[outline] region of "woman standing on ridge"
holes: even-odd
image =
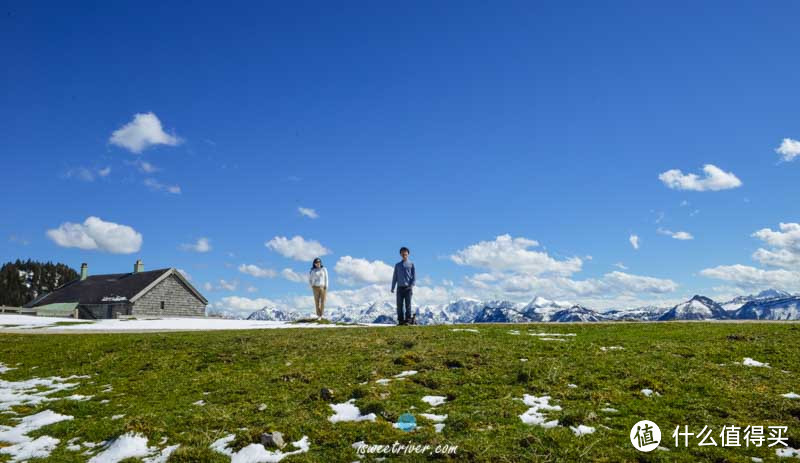
[[[323,265],[320,258],[316,258],[313,262],[309,275],[309,283],[313,293],[315,304],[317,320],[321,320],[323,316],[326,293],[328,285],[328,275],[327,270]]]

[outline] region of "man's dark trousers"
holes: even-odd
[[[398,286],[396,295],[397,307],[398,323],[408,323],[411,319],[412,311],[411,306],[412,290],[413,286]],[[404,315],[403,306],[405,303],[405,313]]]

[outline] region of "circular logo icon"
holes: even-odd
[[[409,413],[404,413],[398,417],[398,421],[394,426],[406,432],[410,432],[416,428],[416,421],[413,415]]]
[[[631,442],[636,449],[643,452],[650,452],[659,446],[661,439],[661,431],[657,424],[651,421],[643,420],[636,423],[632,428],[630,434],[630,438]]]

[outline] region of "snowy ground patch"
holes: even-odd
[[[601,346],[600,349],[605,352],[608,351],[619,350],[623,350],[625,349],[621,346]]]
[[[796,458],[800,459],[800,450],[788,447],[781,449],[776,449],[776,455],[781,458]]]
[[[580,425],[576,427],[570,425],[570,429],[576,436],[580,436],[594,433],[596,429],[593,427],[582,425]]]
[[[435,407],[439,405],[444,404],[446,400],[446,396],[436,396],[428,395],[423,397],[422,396],[421,400],[426,403],[433,407]]]
[[[642,394],[648,397],[650,397],[654,395],[656,396],[660,396],[661,394],[658,392],[653,391],[652,389],[646,388],[640,391]]]
[[[63,421],[73,420],[73,416],[61,415],[50,410],[46,410],[36,414],[20,418],[14,418],[20,422],[15,426],[0,426],[0,442],[13,444],[9,446],[0,448],[0,453],[11,457],[11,462],[24,461],[34,458],[47,458],[61,440],[48,436],[40,436],[34,439],[27,434],[49,425]]]
[[[533,333],[529,332],[528,335],[532,336],[547,337],[571,337],[578,336],[574,333],[540,333],[542,332]]]
[[[800,394],[794,393],[795,392],[790,392],[788,393],[780,395],[785,398],[792,399],[800,399]]]
[[[335,413],[335,414],[327,419],[332,423],[352,421],[375,421],[376,416],[373,412],[367,415],[362,415],[358,407],[354,404],[356,399],[350,399],[349,401],[338,404],[328,404]]]
[[[558,420],[547,421],[543,412],[550,411],[562,411],[561,407],[557,405],[550,405],[550,396],[545,396],[537,397],[526,393],[521,401],[530,408],[519,416],[523,423],[533,425],[537,425],[546,428],[550,428],[558,426]]]
[[[770,368],[769,363],[764,363],[760,362],[746,356],[743,360],[742,364],[746,366]]]
[[[57,400],[87,400],[87,396],[75,395],[63,398],[52,398],[48,396],[54,393],[71,389],[78,386],[78,383],[66,382],[73,379],[82,378],[88,378],[88,376],[72,376],[65,378],[57,377],[35,378],[19,381],[12,381],[0,380],[0,410],[8,410],[13,406],[22,405],[35,406],[45,402]]]
[[[132,433],[127,433],[109,442],[94,456],[89,461],[89,463],[116,463],[128,458],[143,458],[145,463],[165,463],[173,451],[177,449],[178,445],[171,446],[161,450],[157,448],[148,446],[148,439],[140,434]]]
[[[441,433],[445,426],[443,422],[447,419],[448,415],[440,415],[424,413],[419,415],[429,420],[434,422],[434,428],[436,433]]]
[[[414,375],[418,373],[418,371],[414,370],[407,370],[393,376],[395,378],[403,378]]]
[[[211,444],[211,449],[226,456],[230,457],[232,463],[273,463],[278,462],[288,456],[295,455],[308,452],[310,445],[308,437],[304,436],[298,441],[292,442],[292,446],[298,449],[290,452],[283,452],[280,450],[271,451],[266,449],[263,445],[254,443],[247,446],[236,452],[235,452],[227,446],[235,439],[235,435],[232,434],[218,440]]]
[[[310,323],[297,323],[274,321],[224,319],[208,317],[196,318],[124,319],[82,320],[69,323],[71,319],[10,314],[2,314],[0,319],[5,324],[20,325],[15,327],[3,329],[7,331],[25,331],[33,329],[40,331],[56,330],[61,331],[109,331],[113,332],[122,331],[193,331],[259,329],[326,328],[342,328],[364,326],[385,327],[390,325],[372,324],[346,325]]]

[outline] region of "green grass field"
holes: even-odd
[[[2,334],[0,362],[17,368],[0,375],[7,382],[46,376],[92,375],[77,388],[55,395],[93,395],[89,401],[59,400],[33,407],[14,407],[14,411],[27,415],[46,409],[76,417],[31,433],[56,437],[62,441],[47,461],[79,462],[89,458],[65,448],[69,438],[96,443],[132,431],[148,437],[152,445],[167,437],[169,444],[181,444],[169,462],[231,461],[208,447],[213,441],[235,433],[234,449],[256,442],[263,431],[281,431],[288,443],[309,436],[310,452],[285,458],[285,462],[350,462],[358,459],[352,444],[358,441],[375,444],[409,443],[458,446],[456,454],[437,458],[454,461],[749,461],[752,456],[775,459],[775,447],[747,448],[699,447],[694,439],[688,448],[677,448],[671,435],[676,425],[687,425],[695,433],[708,424],[718,444],[722,425],[788,425],[788,445],[800,449],[800,400],[784,399],[781,394],[800,391],[800,324],[760,323],[621,323],[613,324],[461,325],[480,332],[452,331],[453,326],[306,329],[140,334]],[[523,424],[519,416],[529,408],[519,400],[524,394],[547,395],[563,410],[547,412],[547,419],[559,419],[559,426],[551,429]],[[642,419],[652,420],[662,428],[662,445],[671,451],[638,452],[628,440],[632,425]],[[333,404],[354,398],[362,413],[378,414],[376,422],[328,422],[333,410],[320,394],[322,387],[334,390]],[[431,422],[419,416],[430,408],[419,399],[428,394],[448,397],[433,413],[448,415],[442,433],[435,433]],[[419,428],[407,433],[391,426],[406,411],[416,415]],[[576,333],[563,342],[543,341],[527,332]],[[406,370],[418,370],[418,374],[383,385],[374,382]],[[576,437],[568,427],[581,424],[597,428],[595,433]],[[771,364],[771,369],[737,365],[745,356]],[[423,461],[434,457],[383,455],[395,461]],[[11,415],[0,415],[0,425],[15,425]],[[647,397],[639,391],[647,388],[662,394]],[[604,346],[623,346],[622,350],[600,350]],[[617,414],[600,411],[606,407],[617,409]],[[202,399],[205,406],[192,405]]]

